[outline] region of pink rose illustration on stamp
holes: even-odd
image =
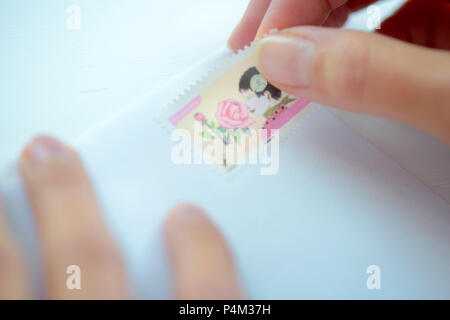
[[[235,100],[231,99],[227,99],[227,100],[220,102],[217,109],[216,115],[219,125],[227,129],[245,129],[255,123],[253,119],[249,117],[249,111],[247,105]]]

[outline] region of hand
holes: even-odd
[[[289,28],[262,40],[257,50],[258,68],[269,81],[287,93],[321,103],[356,112],[370,113],[405,122],[427,131],[450,143],[450,52],[450,30],[450,2],[443,0],[410,0],[391,17],[384,21],[377,33],[370,33],[332,28],[341,26],[351,12],[377,1],[371,0],[252,0],[242,20],[230,37],[229,46],[235,51],[274,28],[282,29],[300,25],[322,25],[328,28],[308,26]]]
[[[34,140],[24,151],[20,161],[20,171],[29,196],[37,224],[43,258],[47,297],[53,299],[114,299],[129,298],[128,284],[124,267],[118,249],[104,223],[95,198],[94,192],[79,158],[72,149],[51,138],[41,137]],[[175,299],[236,299],[241,297],[237,277],[233,267],[232,257],[222,236],[212,223],[200,209],[190,204],[183,204],[176,207],[169,215],[165,224],[165,233],[168,250],[173,270]],[[0,299],[17,299],[32,298],[27,277],[25,258],[14,237],[8,230],[4,212],[0,209]],[[69,290],[66,286],[67,277],[66,270],[69,265],[78,265],[81,270],[81,290]]]

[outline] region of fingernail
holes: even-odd
[[[40,164],[48,161],[54,159],[69,159],[70,153],[68,149],[65,145],[53,138],[49,137],[38,137],[31,142],[26,153],[25,158],[29,158],[33,163]]]
[[[289,36],[274,35],[266,37],[260,42],[257,53],[258,69],[271,81],[276,82],[290,86],[299,87],[308,87],[311,83],[311,79],[313,67],[313,63],[316,53],[315,46],[312,41],[297,37]]]
[[[194,205],[189,203],[182,203],[175,207],[173,211],[172,212],[172,218],[178,222],[181,223],[203,220],[204,216],[203,212],[201,209]]]

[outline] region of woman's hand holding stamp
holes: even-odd
[[[243,18],[230,37],[229,46],[235,51],[274,28],[285,29],[278,33],[267,37],[260,42],[257,53],[259,71],[273,84],[287,93],[313,101],[356,112],[369,113],[398,120],[420,128],[450,143],[450,51],[450,2],[441,0],[410,0],[392,16],[382,23],[376,33],[371,33],[333,28],[342,26],[351,12],[376,2],[371,0],[252,0]]]

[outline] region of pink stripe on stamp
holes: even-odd
[[[201,104],[201,97],[202,96],[198,95],[185,106],[176,113],[169,118],[169,122],[176,126],[178,122],[188,115],[190,113]]]
[[[271,129],[280,129],[288,122],[298,113],[304,109],[310,102],[311,101],[301,98],[299,98],[295,103],[290,106],[287,110],[280,114],[280,116],[273,121],[268,124],[266,128],[267,130],[267,138],[270,138],[271,134]]]

